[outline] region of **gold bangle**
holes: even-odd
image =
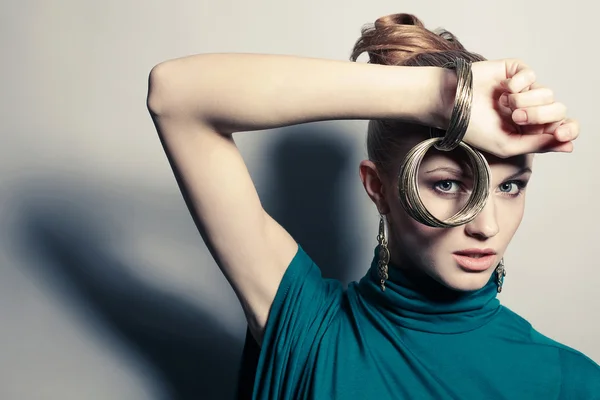
[[[455,61],[446,64],[442,67],[456,70],[457,80],[457,87],[455,97],[455,101],[447,131],[440,130],[444,139],[435,145],[436,149],[443,151],[450,151],[457,147],[464,137],[470,121],[473,92],[473,80],[471,62],[458,57]]]
[[[401,204],[407,213],[414,219],[430,227],[450,228],[465,224],[473,220],[484,207],[489,196],[491,171],[486,159],[480,152],[461,141],[457,144],[466,151],[473,171],[473,190],[467,202],[462,209],[444,221],[437,218],[427,210],[421,199],[418,184],[418,171],[424,156],[432,146],[441,142],[444,138],[437,137],[425,140],[416,145],[408,152],[401,165],[398,178],[398,191]]]

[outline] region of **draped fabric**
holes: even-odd
[[[283,277],[269,315],[261,348],[247,333],[238,389],[240,399],[353,399],[478,399],[600,399],[600,367],[586,356],[537,332],[527,321],[500,304],[493,276],[483,289],[471,292],[458,292],[443,286],[424,274],[410,273],[390,265],[386,289],[383,293],[378,286],[376,247],[372,264],[363,278],[344,289],[340,282],[322,277],[319,269],[301,246]]]

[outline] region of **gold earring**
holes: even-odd
[[[379,245],[379,254],[378,269],[380,280],[380,286],[382,291],[385,291],[385,283],[388,278],[388,265],[390,258],[390,253],[387,244],[388,244],[386,230],[386,226],[384,217],[380,213],[379,232],[377,238]]]
[[[497,292],[499,293],[502,291],[504,280],[505,275],[506,277],[506,272],[504,264],[504,259],[502,258],[499,263],[495,271],[496,275]]]

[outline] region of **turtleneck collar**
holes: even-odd
[[[376,307],[378,311],[393,323],[414,330],[436,333],[459,333],[472,330],[484,325],[492,319],[500,309],[500,304],[497,298],[497,289],[494,273],[487,284],[479,290],[466,292],[451,289],[441,284],[426,274],[418,271],[409,271],[390,264],[388,270],[388,278],[385,292],[380,289],[377,265],[379,247],[376,247],[374,256],[370,269],[358,284],[358,289],[365,298]]]

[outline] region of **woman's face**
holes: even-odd
[[[405,211],[398,200],[397,173],[390,177],[381,179],[372,175],[374,166],[368,160],[361,163],[361,177],[368,193],[388,222],[388,240],[393,262],[399,266],[412,265],[422,269],[429,275],[441,283],[454,289],[467,291],[480,289],[488,282],[522,220],[525,202],[525,188],[530,178],[533,156],[528,154],[503,160],[484,153],[491,169],[491,186],[490,195],[484,208],[472,222],[453,228],[432,228],[415,221]],[[422,200],[429,211],[438,218],[444,219],[456,213],[465,203],[471,193],[473,179],[463,151],[458,150],[448,153],[441,152],[431,149],[423,160],[418,174],[419,188]],[[402,159],[399,159],[394,171],[398,171]]]

